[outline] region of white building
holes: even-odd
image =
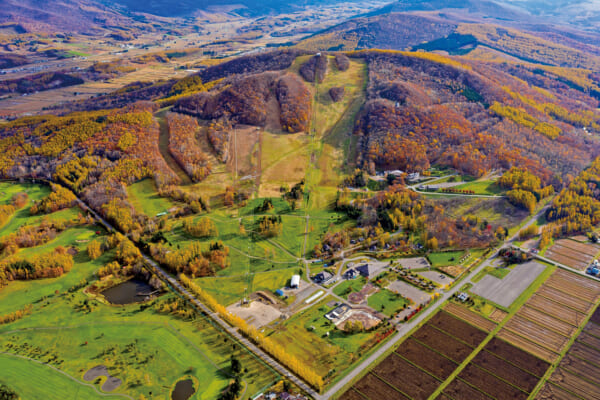
[[[290,288],[298,288],[300,283],[300,275],[293,275],[291,279]]]

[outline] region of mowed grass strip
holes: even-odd
[[[166,212],[175,205],[168,199],[159,196],[154,181],[150,179],[145,179],[128,186],[127,189],[128,199],[137,211],[146,215],[151,218],[160,213]]]

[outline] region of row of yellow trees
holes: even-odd
[[[180,281],[201,301],[227,322],[233,326],[238,328],[241,332],[264,350],[289,368],[314,388],[321,392],[324,385],[323,378],[313,371],[311,367],[307,365],[300,360],[286,352],[284,348],[270,338],[266,337],[254,327],[248,324],[241,318],[229,312],[224,306],[220,304],[209,294],[204,291],[185,275],[181,273]]]

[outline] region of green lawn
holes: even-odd
[[[341,297],[347,298],[349,294],[355,292],[359,292],[364,286],[367,282],[366,278],[361,276],[357,278],[352,280],[345,280],[336,286],[333,290],[335,294]]]
[[[483,277],[487,275],[491,275],[499,279],[503,279],[511,270],[510,268],[500,268],[490,267],[488,266],[478,273],[472,280],[474,282],[479,282]]]
[[[314,371],[322,376],[329,374],[333,377],[337,376],[363,355],[365,350],[360,348],[375,336],[375,332],[367,332],[352,334],[348,334],[336,329],[323,315],[331,310],[326,304],[335,299],[330,296],[311,307],[294,315],[273,330],[267,332],[270,338],[280,344],[290,353],[311,367]],[[330,332],[330,336],[326,338],[326,332]]]
[[[495,180],[484,180],[482,181],[474,181],[453,187],[453,189],[462,190],[472,190],[475,194],[486,195],[498,195],[502,194],[506,191],[498,185]]]
[[[137,211],[142,213],[150,217],[153,217],[160,213],[165,212],[174,206],[174,203],[167,199],[159,196],[154,182],[152,179],[145,179],[127,187],[128,199]]]
[[[383,289],[372,295],[367,298],[368,304],[370,307],[387,315],[391,315],[398,311],[402,309],[405,304],[408,306],[409,302],[401,296],[386,289]]]
[[[80,378],[76,381],[45,365],[11,356],[0,354],[0,381],[5,383],[19,394],[21,399],[67,400],[90,399],[102,399],[113,400],[126,398],[124,396],[100,394],[91,387],[85,385]]]
[[[292,275],[298,273],[299,268],[292,268],[263,272],[255,273],[248,275],[241,275],[230,277],[215,277],[197,278],[195,281],[199,286],[213,296],[220,303],[224,305],[229,305],[256,291],[267,290],[273,292],[282,287],[288,285]]]
[[[447,252],[431,253],[427,255],[428,260],[434,268],[437,267],[455,265],[459,264],[459,261],[465,253],[465,251],[453,251]]]

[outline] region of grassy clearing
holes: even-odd
[[[83,385],[83,382],[77,382],[45,365],[14,357],[0,354],[0,382],[5,382],[19,394],[22,399],[42,399],[49,400],[84,399],[105,399],[110,400],[123,399],[124,397],[116,395],[109,395],[97,393],[93,388]]]
[[[359,292],[364,286],[367,282],[366,278],[362,277],[351,280],[345,280],[338,285],[332,291],[337,295],[341,297],[347,298],[349,294],[355,292]]]
[[[288,285],[292,275],[298,273],[298,269],[295,266],[290,268],[245,275],[240,275],[232,277],[213,277],[199,278],[195,280],[198,285],[209,293],[218,301],[224,305],[229,305],[244,298],[257,291],[269,291],[274,292],[278,289]]]
[[[465,255],[465,251],[452,251],[448,252],[431,253],[427,255],[427,258],[431,264],[434,268],[438,267],[455,265],[459,264],[459,260]]]
[[[265,130],[262,135],[261,167],[262,165],[261,184],[259,191],[258,197],[280,196],[279,188],[284,184],[290,187],[304,179],[306,174],[308,153],[308,147],[309,139],[307,135],[303,134],[287,134],[270,132]]]
[[[482,195],[499,195],[505,193],[506,190],[500,187],[495,180],[484,180],[482,181],[474,181],[453,187],[453,189],[462,190],[472,190],[475,194]]]
[[[386,289],[383,289],[368,297],[368,305],[374,309],[383,313],[387,315],[391,315],[398,311],[402,309],[404,305],[409,305],[410,303],[400,295],[392,292]]]
[[[511,270],[510,268],[501,268],[489,267],[490,266],[486,267],[475,276],[473,277],[472,281],[476,283],[480,281],[487,275],[490,275],[495,277],[499,279],[503,279]]]
[[[154,182],[150,179],[145,179],[127,187],[127,191],[128,197],[131,203],[137,211],[151,217],[153,217],[160,213],[165,212],[174,206],[173,202],[159,196]]]
[[[323,376],[336,376],[346,369],[363,355],[361,347],[374,336],[373,332],[367,333],[347,334],[335,329],[332,324],[323,315],[332,309],[325,304],[335,299],[330,296],[313,306],[293,316],[269,333],[272,340],[276,341],[290,353],[311,367],[317,373]],[[330,336],[326,338],[326,332],[330,332]]]

